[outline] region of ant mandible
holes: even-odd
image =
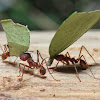
[[[75,64],[78,63],[80,64],[83,70],[87,69],[88,67],[90,71],[95,79],[98,79],[96,78],[95,77],[90,68],[88,64],[87,63],[86,59],[85,59],[84,55],[81,55],[82,49],[84,48],[93,60],[95,62],[96,64],[96,62],[92,56],[84,46],[82,46],[80,50],[80,51],[79,55],[77,59],[73,58],[71,58],[68,52],[64,55],[61,54],[56,56],[50,60],[52,61],[51,64],[52,64],[53,60],[56,59],[58,61],[55,68],[54,69],[52,73],[54,72],[57,67],[60,61],[61,63],[62,61],[64,67],[64,64],[67,65],[71,64],[69,63],[70,61],[73,65],[75,69],[77,76],[77,77],[81,83],[81,78],[80,80],[79,75]],[[85,60],[82,60],[82,56],[83,58]]]
[[[29,71],[29,67],[31,69],[37,68],[35,69],[39,69],[40,67],[40,73],[41,75],[45,75],[46,71],[46,70],[43,65],[44,60],[45,61],[48,71],[54,80],[56,80],[52,75],[49,70],[46,60],[42,58],[41,54],[40,53],[38,49],[37,51],[37,62],[34,61],[31,56],[30,53],[24,53],[20,55],[20,59],[23,61],[27,61],[28,65],[22,64],[24,63],[19,63],[19,70],[20,68],[19,72],[20,74],[21,69],[21,65],[24,66],[22,75],[22,79],[23,79],[23,75],[24,73],[25,67],[27,67]],[[40,56],[42,60],[40,64],[39,58]]]

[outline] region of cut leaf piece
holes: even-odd
[[[79,13],[75,12],[68,18],[64,21],[58,29],[51,42],[49,48],[50,59],[59,54],[60,53],[72,44],[77,40],[86,32],[100,19],[100,11],[94,11],[92,12],[87,12]],[[52,62],[50,60],[48,61]]]
[[[28,27],[20,24],[18,24],[14,23],[11,19],[6,19],[8,20],[1,20],[1,23],[4,30],[6,34],[7,40],[9,47],[10,56],[20,56],[20,55],[28,50],[30,43],[30,32],[28,28],[26,28]]]

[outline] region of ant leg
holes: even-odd
[[[4,50],[6,53],[7,49],[6,44],[2,45],[4,46]]]
[[[46,58],[42,59],[40,66],[41,64],[43,67],[43,62],[44,62]]]
[[[23,78],[25,66],[24,67],[22,73],[21,80],[23,80]],[[19,74],[21,72],[21,68],[20,65],[22,65],[22,63],[20,63],[19,66],[20,67]],[[20,74],[19,75],[20,77]]]
[[[65,57],[68,57],[70,58],[70,55],[68,51],[65,55]],[[67,56],[67,55],[68,55],[69,56]]]
[[[45,61],[47,68],[48,71],[52,78],[57,81],[61,81],[56,79],[55,79],[50,71],[48,67],[48,65],[45,59],[42,60]],[[43,63],[40,64],[43,65]]]
[[[72,62],[73,65],[75,69],[77,76],[77,77],[81,83],[81,81],[77,70],[75,63]],[[68,57],[70,58],[70,55],[68,51],[65,55],[65,57]],[[68,60],[66,65],[69,65],[69,61]],[[68,55],[69,56],[67,56],[67,55]]]
[[[37,61],[40,65],[39,59],[39,55],[43,61],[43,58],[40,53],[38,49],[37,51]]]
[[[97,64],[93,57],[92,56],[86,48],[85,46],[82,46],[80,50],[79,57],[77,58],[80,58],[81,53],[83,48],[84,48],[93,60],[95,63],[96,64]]]
[[[64,61],[60,61],[63,63],[63,68],[65,63],[64,62]]]
[[[41,58],[42,60],[43,58],[40,53],[38,49],[37,51],[38,54]]]
[[[75,69],[77,75],[77,78],[79,79],[80,82],[81,82],[75,63],[72,62],[73,65]],[[70,54],[68,52],[65,54],[65,57],[68,57],[69,56],[70,59]],[[68,60],[66,65],[69,65],[69,61]],[[67,55],[69,55],[67,56]]]
[[[51,74],[53,74],[53,72],[57,69],[59,62],[61,62],[59,61],[58,61],[55,68],[53,70]],[[63,67],[64,67],[64,63],[66,66],[66,62],[65,64],[64,61],[60,61],[62,62],[63,63]]]
[[[87,62],[84,56],[82,54],[79,60],[83,57],[85,61],[88,68],[95,79],[98,79],[98,78],[95,77],[91,69],[87,63]],[[100,79],[99,79],[99,80],[100,80]]]
[[[21,63],[19,63],[19,75],[20,77],[21,69],[21,65],[20,67]]]
[[[22,74],[22,80],[23,78],[24,72],[25,66],[24,66]]]
[[[61,61],[63,64],[63,68],[64,66],[65,65],[69,65],[69,61],[68,60],[67,64],[63,61]]]
[[[42,63],[44,59],[41,55],[38,49],[37,52],[37,63],[38,61],[40,65],[39,56],[40,56],[42,60],[42,62],[40,63]],[[49,57],[44,58],[47,59]]]
[[[29,67],[29,66],[21,63],[19,63],[19,70],[20,68],[19,73],[21,72],[21,66],[22,64],[24,66],[22,76],[23,79],[23,76],[25,68],[26,67],[30,68]]]
[[[68,51],[65,55],[65,57],[67,57],[71,58],[69,53]],[[68,63],[64,65],[68,65],[66,66],[70,65],[69,61],[65,62]]]
[[[54,80],[58,81],[60,80],[56,80],[53,76],[48,67],[48,65],[45,59],[43,59],[38,49],[37,51],[37,55],[38,59],[37,57],[37,62],[39,62],[39,56],[40,56],[42,60],[41,65],[43,65],[43,61],[45,61],[47,68],[47,69],[51,76]]]
[[[15,65],[16,63],[18,57],[17,57],[14,62]]]
[[[53,70],[51,74],[53,74],[53,72],[57,69],[59,62],[60,61],[58,61],[55,68]]]
[[[3,53],[4,53],[2,46],[0,44],[0,47]]]
[[[41,58],[41,56],[38,50],[37,51],[37,62],[40,66],[39,58],[39,54]]]
[[[4,51],[7,52],[8,48],[7,44],[2,45],[4,46]]]
[[[75,64],[73,63],[72,63],[75,69],[77,76],[77,77],[79,80],[81,82],[77,69]]]

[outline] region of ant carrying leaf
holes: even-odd
[[[70,61],[73,64],[74,67],[76,72],[77,76],[79,80],[81,82],[81,79],[79,78],[79,75],[75,64],[79,63],[81,65],[81,68],[82,70],[86,70],[88,67],[94,78],[97,79],[97,78],[95,78],[94,74],[92,72],[86,60],[86,58],[84,57],[84,55],[81,55],[82,49],[85,49],[90,56],[92,58],[96,65],[96,62],[90,53],[88,52],[88,50],[83,46],[81,47],[80,52],[78,58],[76,59],[74,57],[73,58],[70,57],[70,54],[68,52],[65,55],[60,54],[54,57],[52,60],[52,63],[55,58],[58,61],[55,68],[54,69],[52,73],[55,71],[56,68],[58,67],[59,62],[62,62],[63,63],[63,65],[67,65],[67,66],[70,65]],[[84,58],[82,59],[82,58]],[[84,59],[84,60],[83,60]]]
[[[34,61],[30,54],[30,53],[25,52],[28,50],[30,43],[30,36],[29,31],[27,27],[28,26],[26,26],[19,24],[14,23],[11,19],[6,19],[8,20],[1,20],[1,23],[3,28],[6,33],[7,39],[8,44],[6,45],[4,45],[4,51],[0,45],[2,52],[3,50],[3,54],[0,55],[2,58],[2,60],[4,60],[8,57],[12,56],[16,56],[18,59],[18,57],[23,61],[27,61],[28,65],[22,64],[24,63],[19,63],[19,70],[20,68],[19,73],[21,70],[21,65],[24,66],[23,72],[22,74],[22,78],[23,80],[23,76],[25,67],[29,68],[27,69],[32,69],[37,68],[35,69],[40,69],[40,74],[43,75],[46,73],[46,69],[44,68],[43,63],[45,62],[46,65],[49,72],[50,74],[50,71],[49,71],[47,63],[45,59],[43,59],[39,51],[37,49],[37,61]],[[40,64],[39,57],[41,57],[42,61]],[[55,78],[51,75],[53,79]]]
[[[2,20],[0,21],[3,28],[6,34],[7,40],[8,43],[4,45],[3,44],[4,50],[0,44],[0,46],[3,53],[3,54],[0,55],[2,58],[2,60],[4,60],[8,57],[13,56],[19,57],[22,53],[27,51],[29,47],[30,43],[30,36],[29,31],[27,27],[28,26],[26,26],[19,24],[14,23],[11,19],[5,19],[7,20]]]
[[[76,41],[85,33],[94,25],[95,25],[98,20],[99,22],[100,16],[100,12],[99,10],[97,11],[89,12],[85,12],[79,13],[75,12],[64,21],[58,29],[51,41],[49,48],[49,53],[50,57],[48,63],[49,67],[51,65],[54,59],[56,59],[58,62],[56,66],[56,69],[60,60],[63,64],[64,64],[68,65],[70,61],[72,63],[75,69],[79,80],[81,81],[78,74],[75,64],[79,62],[82,68],[86,69],[88,67],[90,70],[93,76],[94,76],[84,56],[85,55],[81,55],[82,48],[84,48],[92,58],[95,61],[88,51],[84,46],[82,46],[78,57],[77,59],[73,58],[72,59],[67,51],[67,54],[63,55],[57,55],[67,48]],[[83,58],[84,60],[81,59]]]

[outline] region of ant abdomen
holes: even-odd
[[[41,67],[40,70],[40,74],[43,75],[46,73],[46,69],[43,67]]]
[[[82,70],[86,70],[87,68],[86,62],[85,61],[81,59],[80,62],[80,64],[82,68]]]

